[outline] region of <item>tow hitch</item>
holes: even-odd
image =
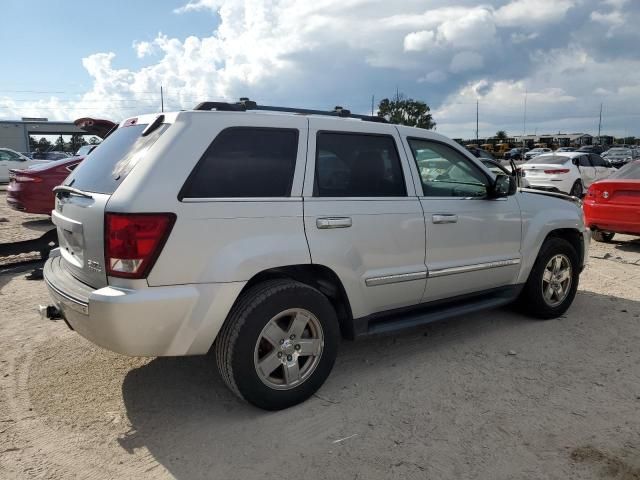
[[[62,313],[56,306],[50,305],[47,306],[43,305],[39,305],[38,309],[39,315],[40,313],[41,318],[45,319],[46,318],[54,321],[63,319]]]

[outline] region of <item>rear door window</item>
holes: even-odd
[[[148,150],[170,125],[164,124],[152,131],[147,136],[141,136],[147,124],[134,124],[118,128],[87,156],[85,160],[74,169],[72,175],[65,181],[65,185],[71,186],[83,191],[107,194],[112,194],[135,166],[144,156]]]
[[[385,135],[333,132],[318,132],[317,143],[314,195],[322,197],[382,197],[407,196],[401,164],[393,137]]]
[[[188,198],[229,198],[252,197],[290,197],[298,149],[298,130],[281,128],[241,127],[231,127],[221,132],[212,143],[198,163],[180,192],[179,199]]]
[[[594,167],[605,167],[607,166],[605,161],[599,155],[595,154],[590,154],[591,162]]]
[[[589,159],[589,155],[583,155],[578,158],[578,165],[581,167],[590,167],[592,166]]]

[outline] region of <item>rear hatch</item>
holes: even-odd
[[[567,157],[554,155],[539,156],[520,166],[520,168],[526,178],[530,179],[541,178],[547,178],[558,175],[562,175],[570,173],[571,167],[571,160]]]
[[[107,279],[104,250],[104,237],[105,209],[111,196],[153,144],[168,127],[159,116],[159,121],[150,124],[138,123],[136,119],[127,120],[110,135],[77,166],[61,186],[55,188],[56,202],[52,218],[57,228],[63,265],[71,274],[84,283],[98,289],[107,285]]]

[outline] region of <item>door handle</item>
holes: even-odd
[[[455,214],[435,214],[433,215],[432,216],[432,223],[435,224],[440,224],[457,223],[459,217]]]
[[[352,226],[352,219],[349,217],[323,217],[316,220],[317,229],[347,228]]]

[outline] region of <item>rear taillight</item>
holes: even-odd
[[[146,277],[153,266],[168,237],[176,218],[174,213],[131,214],[107,213],[105,220],[105,261],[108,276],[138,279]]]
[[[43,181],[42,178],[34,176],[18,175],[17,175],[13,178],[12,179],[16,181],[14,182],[23,183],[30,183],[28,182],[36,183],[40,183]]]
[[[565,174],[570,172],[570,169],[547,169],[549,170],[544,170],[544,173],[547,174]]]

